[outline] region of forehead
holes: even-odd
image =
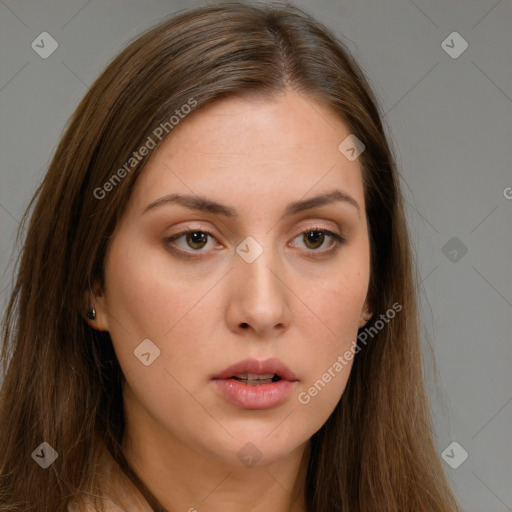
[[[163,142],[147,164],[136,187],[138,199],[153,200],[166,193],[178,191],[231,199],[261,201],[270,198],[274,201],[294,199],[327,190],[335,186],[343,189],[363,205],[362,171],[358,160],[350,161],[339,151],[338,145],[351,133],[343,121],[323,104],[309,97],[288,90],[271,98],[231,96],[214,102],[184,118]]]

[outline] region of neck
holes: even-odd
[[[257,464],[251,467],[240,465],[234,466],[206,454],[199,453],[191,447],[179,442],[167,433],[161,436],[140,436],[131,431],[128,423],[122,443],[127,462],[134,474],[133,481],[139,483],[149,504],[155,511],[164,512],[202,512],[250,510],[254,512],[305,512],[305,482],[310,453],[310,441],[298,447],[284,458],[264,464]],[[147,439],[141,442],[132,440]]]

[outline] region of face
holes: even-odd
[[[172,448],[192,447],[194,452],[229,464],[240,465],[240,454],[261,457],[261,462],[277,460],[306,445],[309,438],[325,423],[343,393],[353,361],[340,358],[354,345],[368,287],[370,255],[360,161],[349,161],[337,148],[351,132],[322,104],[289,91],[272,99],[229,97],[189,115],[158,148],[139,177],[125,212],[111,240],[105,263],[105,287],[92,299],[97,311],[95,327],[108,330],[125,377],[124,398],[127,427],[141,437],[155,436]],[[308,202],[316,196],[325,196],[323,200]],[[173,200],[177,194],[190,199]]]

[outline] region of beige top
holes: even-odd
[[[104,483],[104,492],[111,498],[103,500],[105,512],[153,512],[153,510],[149,505],[140,492],[125,474],[118,465],[107,450],[105,450],[102,466],[99,473],[99,481]],[[96,512],[99,510],[94,506],[92,498],[85,496],[82,499],[83,503],[79,505],[79,500],[73,499],[69,502],[67,508],[68,512]]]

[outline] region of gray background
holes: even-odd
[[[400,170],[407,201],[407,212],[422,282],[420,290],[423,334],[433,342],[438,362],[439,385],[429,377],[429,389],[433,401],[439,454],[455,440],[470,456],[456,469],[445,467],[466,512],[499,512],[512,510],[512,347],[511,343],[512,311],[512,170],[512,5],[510,1],[325,0],[316,2],[296,1],[335,31],[349,47],[365,71],[381,103]],[[130,39],[163,17],[181,8],[199,6],[206,2],[147,0],[8,0],[0,1],[0,238],[1,304],[5,304],[11,282],[14,235],[21,215],[45,172],[67,119],[93,80]],[[45,30],[58,42],[58,49],[45,60],[30,45]],[[446,45],[462,48],[458,39],[443,41],[456,30],[469,45],[456,59],[445,52]],[[455,465],[463,453],[457,445],[445,459]]]

